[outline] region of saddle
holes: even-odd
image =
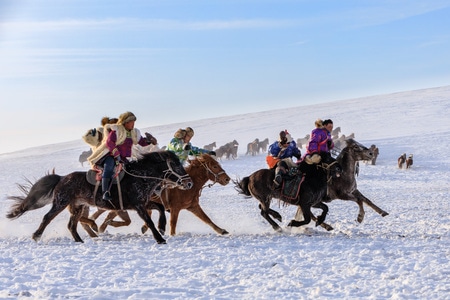
[[[300,191],[301,185],[303,182],[304,178],[304,174],[303,174],[296,168],[290,168],[289,172],[284,176],[283,177],[283,181],[281,186],[280,195],[281,200],[288,201],[286,202],[291,202],[297,199]]]
[[[89,169],[86,174],[86,178],[88,182],[92,185],[95,185],[102,180],[103,168],[96,165],[93,169]],[[123,178],[125,173],[123,169],[116,166],[114,170],[114,175],[112,179],[112,184],[117,184],[118,180],[120,182]]]

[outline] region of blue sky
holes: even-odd
[[[286,0],[260,1],[178,1],[116,0],[44,1],[0,0],[0,94],[2,121],[0,153],[41,145],[78,139],[87,129],[98,125],[102,116],[116,116],[125,111],[133,111],[138,117],[137,127],[143,127],[310,104],[410,90],[450,85],[450,1],[334,1],[330,0],[290,1]],[[318,116],[311,116],[312,123]]]

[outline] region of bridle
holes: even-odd
[[[182,186],[182,182],[190,178],[188,174],[183,175],[179,175],[179,174],[173,171],[173,169],[170,164],[171,160],[169,159],[165,161],[167,165],[167,170],[163,171],[164,176],[162,178],[153,176],[146,176],[130,173],[130,172],[126,170],[125,166],[123,167],[123,171],[127,174],[133,177],[144,179],[155,179],[161,181],[160,185],[163,189],[169,186],[173,186],[175,183],[175,186]],[[169,179],[170,176],[174,176],[178,179],[174,182],[174,181]]]
[[[212,171],[208,164],[203,161],[199,160],[198,160],[199,162],[207,171],[208,172],[214,176],[214,179],[212,184],[205,185],[201,188],[203,189],[205,187],[212,187],[216,182],[217,184],[220,175],[225,174],[227,173],[223,170],[217,173],[217,174]]]

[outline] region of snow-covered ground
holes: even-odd
[[[12,203],[5,197],[20,194],[15,183],[25,183],[25,177],[33,181],[55,168],[57,173],[62,175],[78,170],[87,170],[78,163],[78,155],[88,148],[81,140],[35,148],[0,155],[0,198],[3,203],[0,208],[0,298],[47,299],[65,298],[92,299],[383,299],[448,299],[450,292],[450,206],[449,202],[450,160],[447,154],[450,137],[450,86],[339,101],[325,104],[195,121],[187,123],[139,129],[152,132],[162,145],[166,144],[175,130],[181,127],[192,126],[196,133],[192,141],[194,145],[201,146],[216,141],[218,146],[235,139],[240,143],[238,159],[222,161],[222,166],[233,179],[244,177],[265,166],[265,155],[245,156],[246,145],[256,138],[274,141],[281,129],[288,129],[294,138],[303,137],[310,132],[317,118],[331,118],[344,134],[356,133],[356,140],[368,146],[375,143],[381,151],[376,166],[362,164],[358,181],[359,190],[380,207],[389,212],[388,216],[382,217],[367,207],[363,224],[356,223],[358,209],[355,203],[338,200],[331,202],[327,221],[335,230],[328,232],[311,224],[306,230],[290,230],[285,226],[294,216],[297,207],[279,205],[275,199],[271,206],[283,215],[283,232],[274,232],[269,224],[260,216],[257,200],[238,195],[232,184],[224,187],[218,185],[202,190],[201,205],[214,222],[231,233],[226,236],[218,236],[213,230],[186,211],[181,212],[176,236],[166,236],[167,245],[157,245],[151,235],[139,233],[142,222],[135,212],[130,212],[133,223],[127,228],[110,228],[97,239],[91,239],[80,226],[79,232],[86,243],[75,243],[67,228],[68,214],[65,210],[47,228],[40,242],[30,239],[50,206],[27,213],[15,221],[5,217]],[[414,155],[414,165],[408,170],[396,168],[397,157],[404,152]]]

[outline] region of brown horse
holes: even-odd
[[[260,202],[259,206],[261,215],[270,223],[274,230],[278,231],[282,228],[269,216],[271,215],[280,222],[282,218],[280,214],[270,208],[271,198],[277,198],[289,204],[297,205],[302,212],[304,220],[300,221],[293,220],[287,225],[297,227],[308,224],[312,219],[316,221],[316,225],[322,225],[328,230],[332,230],[331,226],[323,223],[326,217],[328,210],[327,205],[322,202],[327,193],[327,181],[328,181],[340,176],[341,168],[334,158],[327,153],[321,153],[321,160],[319,164],[309,164],[303,160],[298,166],[298,175],[301,179],[301,183],[299,192],[296,197],[283,197],[281,189],[272,189],[275,173],[274,169],[261,169],[255,172],[239,181],[234,181],[236,190],[241,194],[254,197]],[[311,207],[322,209],[322,214],[316,219],[311,212]]]
[[[208,180],[213,182],[209,187],[217,182],[222,185],[226,185],[230,182],[230,178],[215,159],[211,156],[207,154],[203,154],[189,161],[189,165],[186,167],[186,171],[194,183],[192,188],[188,190],[171,189],[161,193],[159,196],[152,195],[150,203],[156,202],[164,205],[166,210],[170,211],[170,235],[176,235],[176,228],[179,212],[183,209],[190,211],[204,222],[209,225],[219,234],[229,234],[226,230],[219,227],[209,218],[200,206],[199,199],[202,190]],[[111,213],[106,218],[101,228],[106,227],[110,221],[116,216]],[[149,228],[145,225],[141,228],[144,234]]]
[[[365,213],[363,205],[364,203],[370,207],[382,216],[386,216],[389,214],[377,206],[370,200],[363,195],[357,188],[356,177],[355,179],[357,162],[361,160],[371,160],[373,156],[372,150],[352,139],[346,140],[347,145],[340,153],[336,160],[342,167],[342,176],[335,178],[328,182],[328,193],[324,202],[329,202],[336,199],[355,201],[359,207],[359,211],[357,220],[360,224],[364,219]],[[296,215],[297,220],[301,217],[299,209]]]
[[[410,154],[406,160],[406,169],[410,168],[413,164],[413,154]]]
[[[248,143],[247,147],[247,151],[245,155],[250,155],[254,156],[259,153],[258,148],[259,140],[257,137],[255,140],[249,143]]]
[[[269,143],[269,139],[267,138],[263,139],[265,140],[259,142],[258,145],[258,153],[261,152],[265,153],[266,151],[267,153],[267,148]]]
[[[404,164],[405,164],[407,157],[406,158],[406,153],[403,153],[398,159],[398,168],[402,169]]]
[[[166,151],[164,152],[152,152],[144,155],[141,159],[132,162],[127,165],[125,174],[119,185],[123,191],[120,198],[117,189],[111,189],[113,201],[104,201],[101,196],[101,192],[88,182],[86,178],[86,172],[74,172],[64,176],[53,174],[47,175],[38,180],[30,189],[25,191],[26,196],[13,196],[8,198],[16,201],[7,217],[11,219],[19,217],[28,211],[40,208],[53,202],[52,208],[44,217],[39,227],[33,235],[33,239],[38,241],[42,235],[45,229],[52,220],[68,206],[71,215],[68,226],[73,237],[76,242],[83,242],[77,231],[77,225],[85,212],[87,206],[95,206],[110,210],[117,210],[122,204],[124,209],[134,209],[150,228],[157,243],[161,244],[166,242],[156,228],[147,211],[146,204],[148,200],[148,195],[154,193],[156,189],[162,186],[168,188],[180,187],[186,189],[191,188],[193,183],[182,166],[178,158],[173,152]]]

